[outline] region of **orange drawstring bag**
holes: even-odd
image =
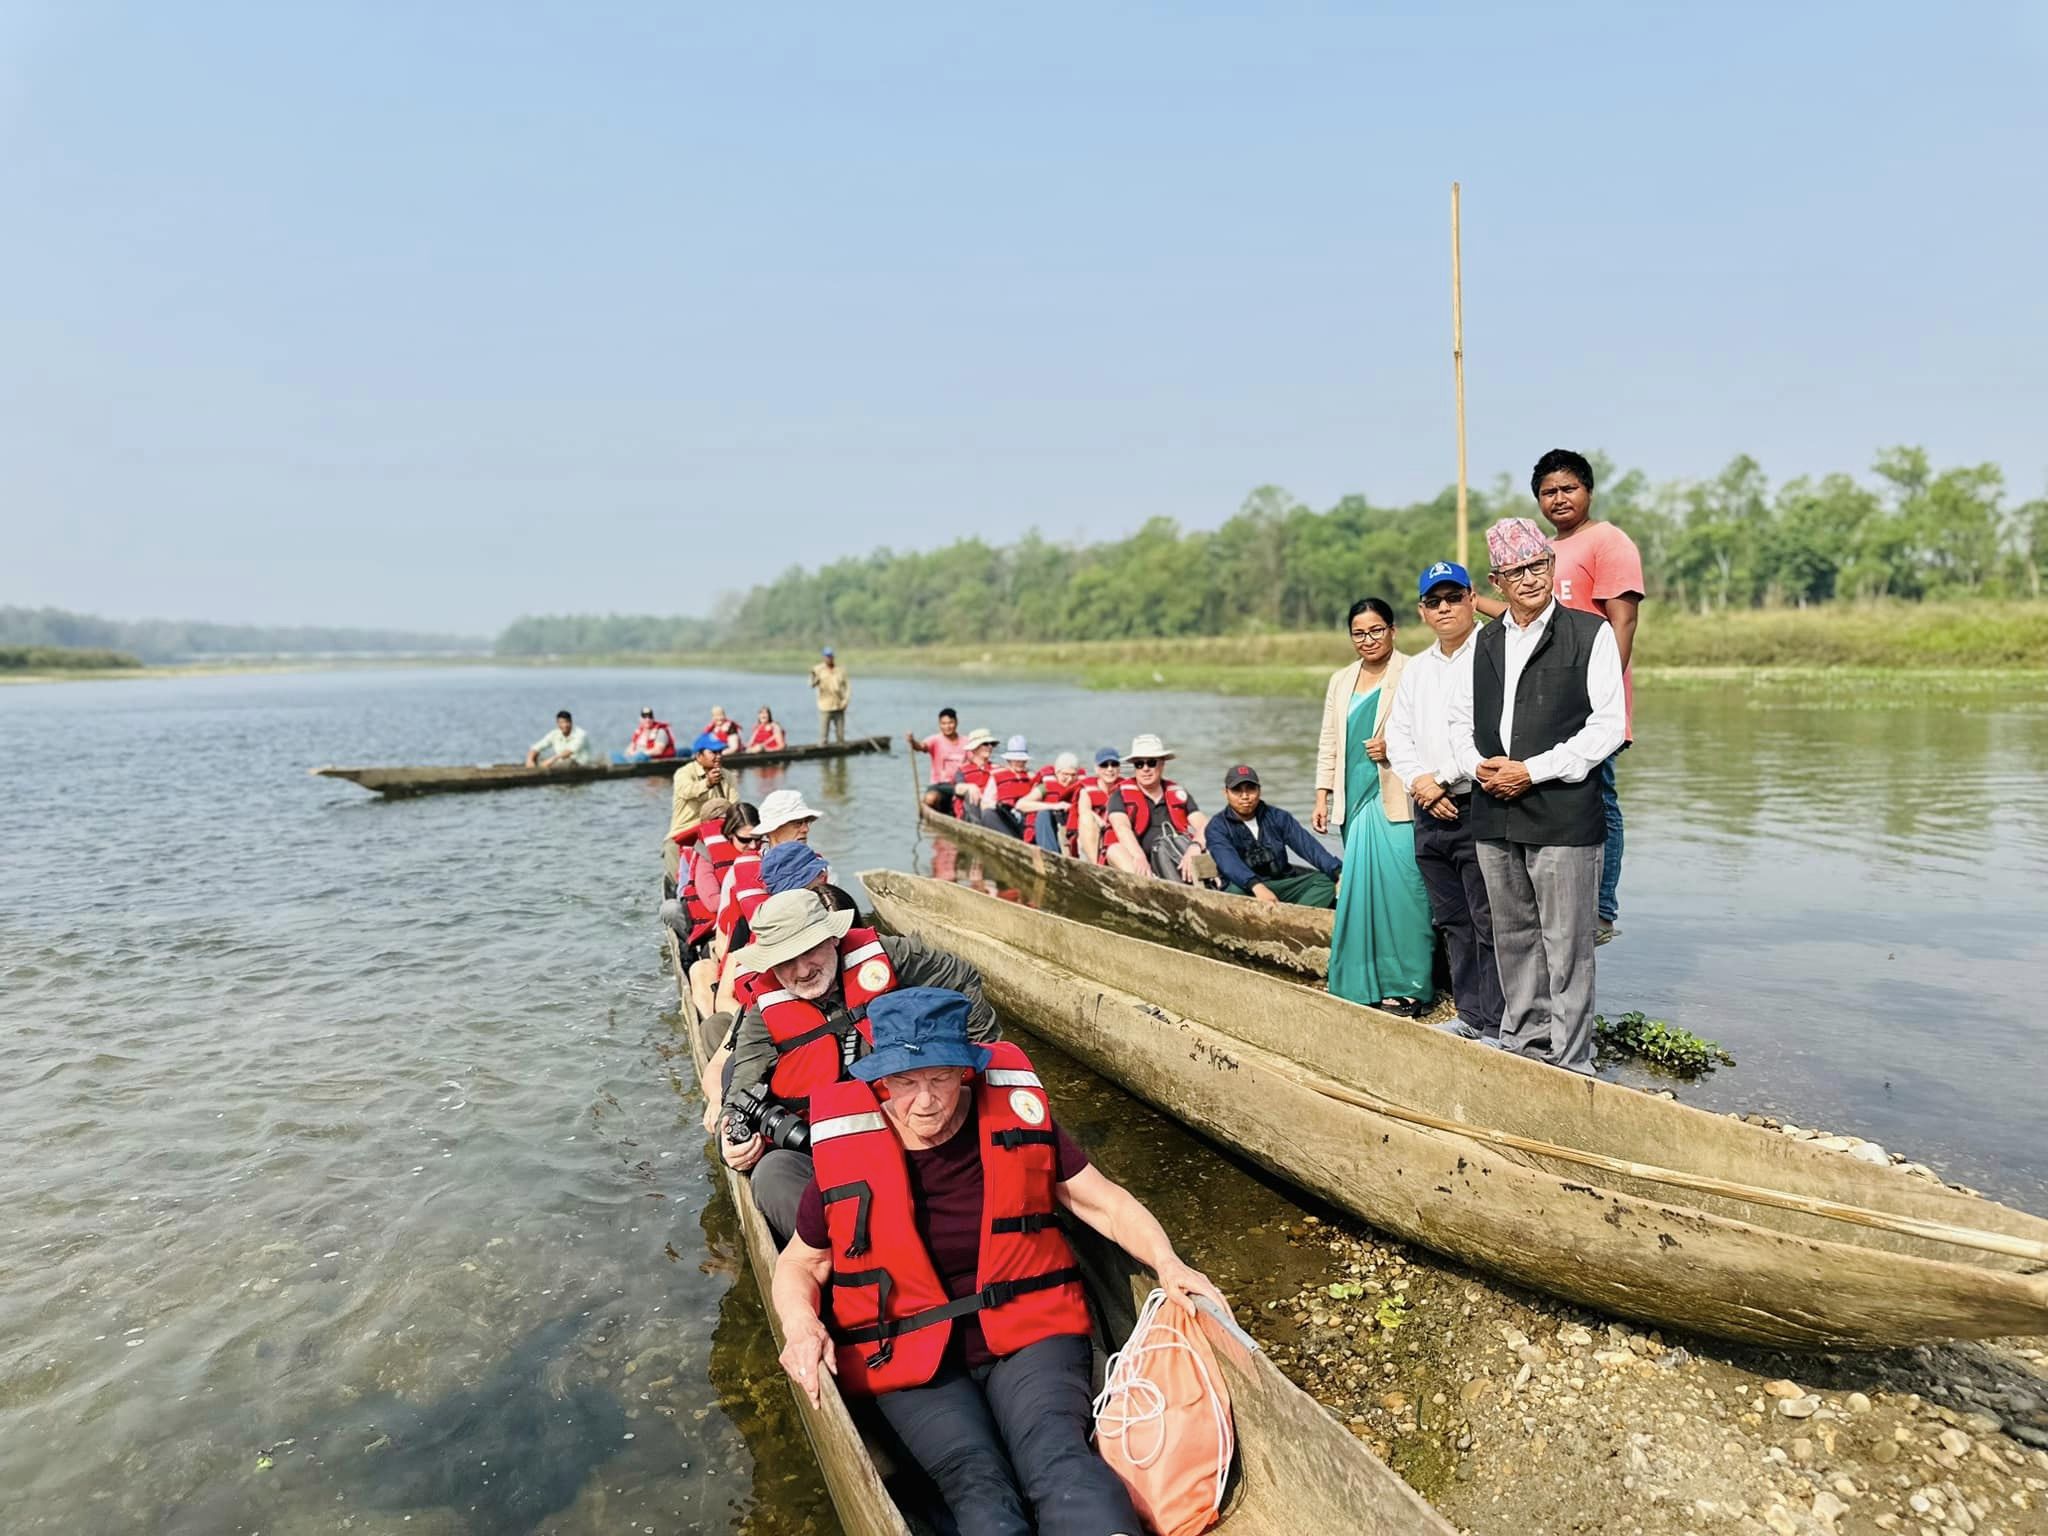
[[[1124,1481],[1147,1528],[1157,1536],[1195,1536],[1217,1523],[1235,1447],[1228,1392],[1198,1321],[1168,1303],[1163,1289],[1149,1295],[1126,1345],[1109,1360],[1104,1386],[1093,1405],[1098,1452]]]

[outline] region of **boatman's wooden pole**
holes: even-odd
[[[1460,235],[1460,185],[1454,181],[1451,191],[1451,261],[1453,316],[1453,349],[1456,401],[1457,474],[1456,545],[1458,563],[1469,567],[1469,540],[1467,455],[1463,358]]]

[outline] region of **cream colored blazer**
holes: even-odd
[[[1331,825],[1342,823],[1348,801],[1345,783],[1347,747],[1344,737],[1349,710],[1362,663],[1356,661],[1332,674],[1327,687],[1319,742],[1316,775],[1316,789],[1331,791]],[[1395,823],[1412,821],[1412,802],[1398,776],[1384,764],[1379,770],[1382,804],[1386,817]],[[1397,648],[1391,657],[1381,683],[1374,714],[1373,734],[1383,733],[1397,687],[1409,658]]]

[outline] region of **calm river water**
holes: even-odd
[[[653,912],[668,785],[658,780],[390,803],[303,771],[321,761],[459,761],[516,754],[566,703],[609,748],[644,701],[687,728],[719,701],[744,720],[766,701],[807,740],[814,720],[801,680],[652,671],[445,669],[157,680],[0,689],[1,977],[7,1048],[0,1058],[0,1524],[8,1532],[527,1533],[834,1530],[705,1163]],[[1865,1135],[2034,1209],[2048,1209],[2039,996],[2048,948],[2048,713],[2036,698],[1846,711],[1730,689],[1663,691],[1648,685],[1622,782],[1631,823],[1620,941],[1600,954],[1602,1008],[1640,1008],[1722,1040],[1741,1061],[1684,1096]],[[939,703],[1043,747],[1088,749],[1156,728],[1181,752],[1180,775],[1208,803],[1228,759],[1258,762],[1276,802],[1306,806],[1314,705],[856,676],[855,730],[923,728]],[[1101,1083],[1059,1070],[1064,1115],[1226,1281],[1272,1275],[1262,1227],[1277,1197]],[[789,783],[827,812],[813,839],[842,872],[919,860],[902,752],[749,777],[749,798]]]

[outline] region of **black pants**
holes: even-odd
[[[883,1394],[875,1400],[881,1413],[942,1494],[962,1536],[1108,1536],[1143,1532],[1125,1484],[1091,1446],[1091,1345],[1085,1337],[1063,1336],[1043,1340],[971,1374],[949,1363],[928,1385]]]
[[[1486,1036],[1498,1036],[1505,1004],[1494,947],[1491,911],[1469,824],[1470,800],[1467,796],[1455,799],[1461,814],[1456,821],[1444,822],[1417,805],[1413,820],[1416,863],[1427,890],[1433,918],[1444,934],[1451,967],[1453,995],[1461,1018]]]

